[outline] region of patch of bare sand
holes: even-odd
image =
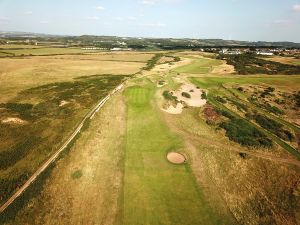
[[[181,59],[181,61],[171,64],[168,63],[156,65],[151,71],[152,72],[164,72],[175,69],[175,68],[186,65],[190,64],[192,61],[193,60],[188,58],[185,58]]]
[[[182,103],[177,103],[175,107],[171,104],[172,105],[167,106],[166,108],[162,108],[162,110],[168,113],[173,114],[181,114],[184,106],[183,105]]]
[[[17,117],[9,117],[0,121],[2,122],[0,123],[7,124],[12,124],[23,125],[28,123],[28,122]]]
[[[179,89],[179,90],[173,92],[173,96],[176,96],[178,101],[183,102],[189,106],[194,107],[201,107],[205,105],[207,101],[204,98],[203,100],[201,96],[203,92],[203,91],[192,84],[183,84]],[[182,93],[185,92],[189,94],[190,96],[190,98],[189,98],[182,96]]]
[[[61,107],[69,103],[70,103],[70,102],[62,100],[59,105],[59,107]]]
[[[168,161],[174,164],[183,164],[186,160],[186,159],[184,155],[176,152],[169,152],[167,155],[167,157]]]
[[[172,57],[164,56],[160,58],[157,63],[160,64],[169,63],[174,61],[174,58]]]
[[[226,64],[225,62],[224,64],[223,64],[219,66],[213,67],[212,73],[215,74],[231,74],[235,72],[234,66]]]

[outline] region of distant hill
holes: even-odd
[[[125,43],[128,47],[137,48],[154,48],[171,49],[190,48],[213,47],[271,47],[294,48],[300,48],[300,43],[288,42],[269,42],[263,41],[253,42],[232,40],[214,39],[200,39],[178,38],[156,38],[134,37],[101,36],[91,35],[74,36],[60,35],[53,35],[37,33],[23,32],[0,31],[0,38],[5,40],[9,39],[16,40],[31,39],[51,41],[67,42],[72,41],[79,42],[85,45],[103,45],[115,42],[120,42]]]

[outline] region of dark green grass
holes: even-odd
[[[268,148],[272,147],[272,141],[264,134],[254,126],[242,119],[233,118],[228,121],[220,123],[220,127],[225,129],[226,131],[226,136],[228,136],[230,140],[232,140],[244,146],[255,147],[263,147]]]
[[[125,168],[124,186],[123,217],[123,224],[176,224],[180,225],[189,224],[226,224],[226,219],[220,218],[215,214],[206,201],[201,188],[196,183],[188,164],[178,165],[173,165],[166,160],[166,155],[168,151],[180,151],[182,144],[180,138],[172,134],[163,122],[155,108],[151,103],[154,93],[152,86],[140,87],[135,86],[126,90],[125,94],[127,101],[128,110],[127,125]]]
[[[300,88],[300,76],[256,76],[252,77],[246,76],[237,76],[231,77],[233,76],[229,77],[203,77],[201,78],[191,77],[190,80],[203,88],[210,88],[219,87],[224,84],[228,83],[245,84],[267,84],[290,88],[288,87]]]

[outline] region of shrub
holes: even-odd
[[[233,118],[228,121],[224,122],[220,124],[220,127],[226,130],[226,136],[230,138],[229,139],[238,143],[244,146],[261,147],[268,147],[266,148],[272,147],[272,142],[268,137],[255,127],[249,123],[242,119]]]
[[[182,92],[182,96],[186,98],[191,98],[191,95],[190,94],[186,92]]]
[[[235,100],[231,99],[228,100],[237,107],[237,109],[241,111],[242,110],[246,112],[248,111],[248,107],[245,105]]]
[[[261,106],[270,112],[271,112],[277,115],[284,115],[284,112],[280,109],[275,106],[273,106],[268,103],[269,104],[262,104]]]
[[[165,81],[161,80],[157,83],[160,85],[164,85],[165,83]]]
[[[222,115],[222,116],[226,117],[230,119],[233,119],[234,117],[230,112],[220,109],[216,109],[217,113]]]
[[[0,106],[1,108],[5,108],[11,112],[16,113],[18,113],[22,118],[23,119],[30,119],[32,118],[31,114],[33,106],[32,104],[24,103],[26,104],[20,103],[2,103]]]
[[[247,154],[247,153],[240,152],[239,155],[242,159],[246,159],[248,155]]]
[[[201,95],[202,100],[203,99],[207,99],[207,95],[205,91],[203,91]]]
[[[82,177],[82,175],[83,175],[81,170],[76,170],[76,171],[72,173],[71,177],[73,178],[71,179],[80,179],[78,178]]]
[[[163,93],[163,97],[167,100],[173,101],[171,100],[177,100],[177,97],[172,95],[173,94],[168,91],[164,91]]]
[[[225,59],[229,65],[233,65],[238,73],[246,75],[247,74],[284,74],[288,75],[293,74],[300,74],[300,66],[284,64],[263,59],[257,57],[256,55],[252,54],[244,54],[240,55],[221,55],[217,58],[224,59]]]
[[[216,100],[219,102],[224,104],[228,102],[223,98],[219,96],[216,96],[215,99]]]
[[[272,119],[268,118],[265,116],[258,114],[259,115],[254,115],[254,118],[257,123],[262,127],[267,130],[273,133],[280,138],[287,141],[291,141],[294,140],[295,137],[294,136],[290,131],[283,129],[283,125]]]
[[[296,107],[300,107],[300,91],[297,91],[299,92],[295,94],[294,97],[294,98],[296,102]]]
[[[155,54],[153,58],[152,58],[147,62],[146,67],[142,68],[145,70],[151,70],[156,64],[163,55],[164,54],[159,53],[157,54]]]

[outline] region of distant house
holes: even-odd
[[[225,48],[220,51],[221,54],[232,55],[240,55],[242,53],[240,49],[225,49]]]
[[[105,48],[93,47],[84,47],[80,49],[84,50],[105,50]]]
[[[275,54],[272,52],[265,52],[257,51],[256,54],[258,55],[271,56]]]
[[[130,51],[133,49],[131,48],[112,48],[111,51]]]

